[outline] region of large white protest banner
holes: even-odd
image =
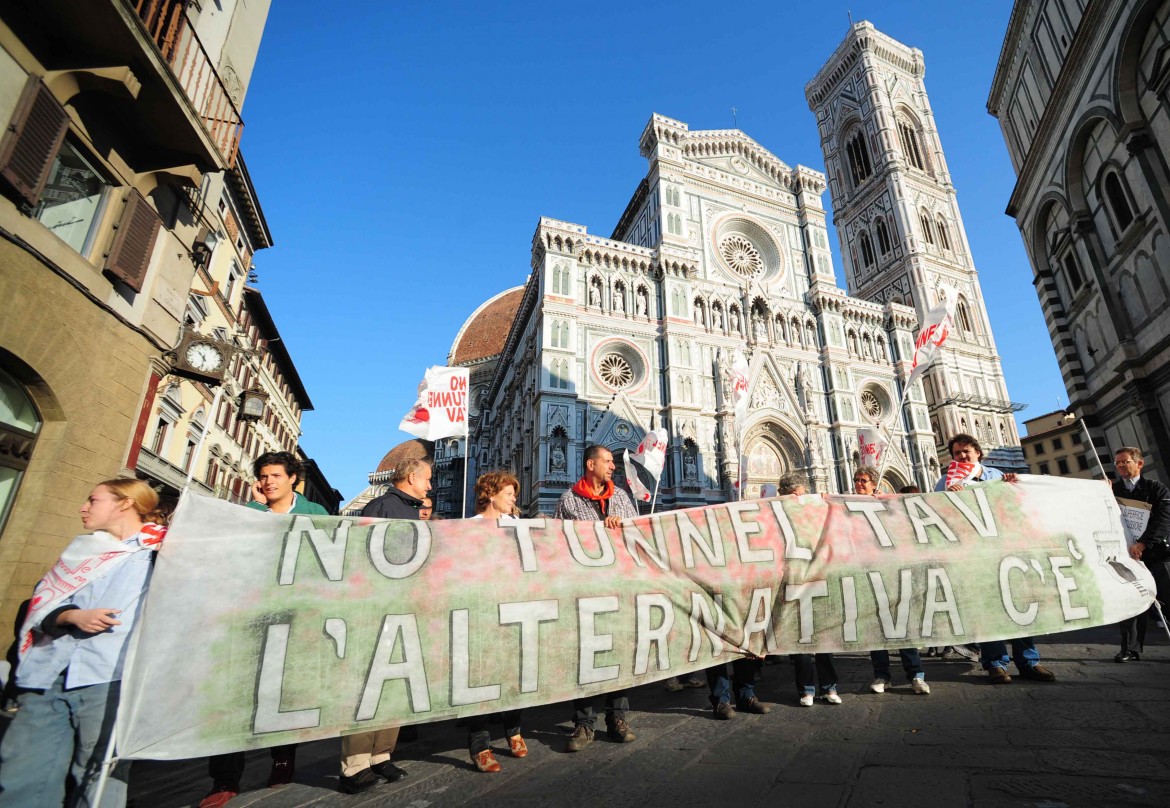
[[[480,519],[427,522],[267,514],[187,493],[180,504],[155,568],[122,689],[117,750],[125,758],[175,759],[319,739],[358,731],[569,700],[693,672],[738,656],[958,644],[1114,623],[1148,609],[1154,586],[1146,566],[1127,557],[1117,502],[1101,482],[1025,476],[1019,484],[992,482],[956,492],[901,496],[805,496],[746,501],[631,519],[612,531],[597,523],[529,519],[493,524]]]

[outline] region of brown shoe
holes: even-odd
[[[735,707],[740,712],[756,714],[768,714],[770,711],[770,707],[762,703],[757,697],[754,696],[750,699],[745,701],[741,700]]]
[[[519,734],[508,738],[511,755],[516,758],[523,758],[527,756],[528,750],[525,742]]]
[[[616,718],[611,721],[607,721],[607,736],[612,740],[622,743],[627,743],[635,740],[635,736],[630,729],[628,723],[622,718]]]
[[[592,742],[594,738],[594,731],[591,727],[581,724],[576,726],[566,745],[566,752],[576,752],[582,750]]]
[[[736,711],[729,702],[718,702],[713,708],[713,716],[718,720],[729,720],[734,718]]]
[[[1019,674],[1022,678],[1034,681],[1049,682],[1056,682],[1056,675],[1041,665],[1035,665],[1019,671]]]
[[[1012,680],[1005,667],[999,666],[993,666],[988,670],[990,683],[994,685],[999,684],[1006,684],[1011,682]]]
[[[472,755],[472,760],[478,771],[486,773],[495,773],[500,772],[502,767],[495,758],[490,748]]]

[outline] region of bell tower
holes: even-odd
[[[1023,465],[1013,413],[1023,407],[1010,400],[953,186],[925,88],[923,53],[881,34],[865,20],[852,26],[845,38],[804,91],[817,121],[848,290],[852,296],[880,303],[892,301],[914,307],[920,320],[937,301],[943,285],[958,290],[954,329],[942,354],[922,379],[938,457],[947,463],[946,441],[960,431],[977,436],[986,451],[1007,447],[1006,457]],[[898,345],[898,359],[910,360],[913,345]]]

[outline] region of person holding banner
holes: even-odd
[[[921,665],[921,657],[917,648],[902,648],[898,652],[904,670],[911,684],[914,693],[918,695],[926,695],[930,693],[930,687],[925,681],[925,675]],[[874,678],[870,686],[871,691],[876,694],[883,694],[892,681],[889,650],[881,649],[869,652],[874,673]],[[855,472],[853,480],[855,494],[870,496],[876,495],[877,483],[877,472],[869,467],[862,467]]]
[[[253,500],[245,507],[266,512],[314,515],[328,515],[324,507],[298,494],[295,489],[303,472],[302,464],[291,452],[265,452],[253,462],[253,470],[256,480],[252,487]],[[245,754],[241,751],[209,757],[208,772],[212,782],[212,789],[200,803],[199,808],[220,808],[239,794],[245,767]],[[295,775],[296,745],[272,746],[268,787],[273,788],[291,783]]]
[[[617,529],[622,520],[636,518],[639,514],[635,504],[624,490],[615,486],[612,480],[615,465],[611,451],[602,446],[594,444],[586,448],[584,455],[584,474],[558,501],[553,514],[553,519],[584,521],[603,521],[606,528]],[[626,720],[626,712],[629,708],[626,689],[605,694],[605,709],[607,734],[611,739],[624,743],[633,741],[635,737]],[[595,710],[593,697],[574,699],[574,730],[566,745],[566,752],[578,752],[593,742],[595,729]]]
[[[519,484],[518,479],[508,471],[493,471],[482,475],[475,483],[475,519],[493,520],[499,522],[515,521],[514,511]],[[501,766],[492,753],[490,734],[488,730],[489,714],[483,713],[466,718],[469,753],[474,764],[480,772],[493,773],[501,771]],[[521,709],[507,710],[501,714],[511,755],[516,758],[525,758],[529,752],[521,734],[520,721]]]
[[[362,510],[361,516],[369,518],[410,519],[417,520],[422,518],[421,510],[428,493],[431,489],[432,467],[429,460],[416,458],[402,461],[392,472],[389,489],[386,493],[370,501]]]
[[[361,793],[384,782],[397,782],[406,776],[407,772],[391,762],[391,756],[399,740],[400,726],[342,736],[341,769],[338,785],[338,791],[351,794]],[[393,471],[387,493],[369,502],[362,510],[361,517],[420,520],[425,497],[431,489],[432,467],[428,460],[415,458],[402,461]]]
[[[148,586],[155,556],[166,532],[157,508],[159,497],[144,481],[116,478],[97,484],[79,511],[86,533],[75,538],[35,589],[20,635],[20,664],[16,672],[20,706],[0,745],[0,807],[61,806],[64,801],[66,776],[71,776],[76,788],[70,803],[96,807],[96,791],[114,724],[128,639],[138,620],[142,597]],[[106,808],[126,805],[129,762],[120,762],[109,775],[101,805]]]
[[[1015,473],[1003,473],[996,469],[982,465],[983,451],[977,439],[972,435],[961,433],[950,438],[948,449],[953,459],[946,472],[935,485],[935,491],[959,491],[969,485],[998,480],[1013,483],[1019,481]],[[1011,639],[1012,657],[1021,678],[1044,682],[1054,682],[1057,676],[1039,663],[1040,655],[1032,636]],[[988,673],[991,684],[1006,684],[1012,682],[1012,678],[1007,671],[1008,660],[1007,645],[1004,640],[980,642],[980,664]]]
[[[1134,500],[1151,506],[1145,529],[1130,548],[1130,556],[1144,563],[1154,577],[1157,600],[1166,604],[1170,595],[1170,487],[1141,475],[1144,462],[1142,450],[1135,447],[1123,447],[1116,452],[1114,464],[1119,478],[1112,483],[1113,493],[1124,506],[1124,500]],[[1144,652],[1144,641],[1149,610],[1119,624],[1121,636],[1121,648],[1113,661],[1120,663],[1140,660],[1140,654]]]

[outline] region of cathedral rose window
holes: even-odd
[[[891,404],[888,394],[881,386],[874,384],[869,384],[861,390],[858,399],[862,413],[868,419],[876,423],[886,419],[891,410]]]
[[[763,261],[758,250],[746,237],[737,233],[733,233],[724,237],[720,245],[720,250],[723,258],[734,271],[745,277],[752,277],[760,273],[764,267]]]
[[[603,381],[612,388],[619,389],[629,386],[634,378],[633,369],[625,357],[615,353],[611,353],[602,357],[599,362],[598,371]]]

